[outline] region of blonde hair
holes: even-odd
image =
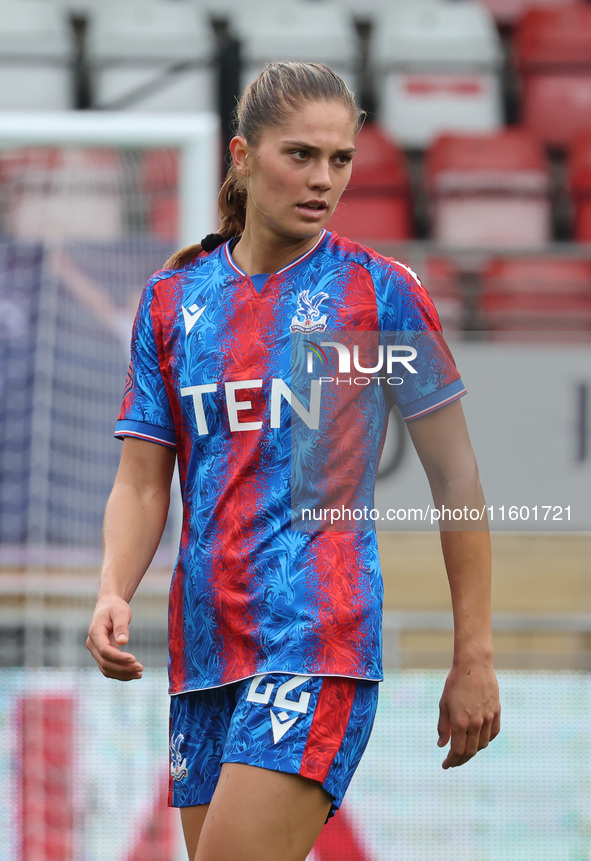
[[[265,129],[276,127],[286,121],[290,111],[301,107],[307,101],[337,102],[348,108],[355,122],[355,133],[360,127],[366,114],[357,107],[354,95],[339,76],[324,64],[298,62],[271,62],[246,89],[236,108],[235,119],[235,132],[246,140],[249,146],[256,147]],[[208,251],[214,245],[241,234],[245,227],[247,195],[246,184],[234,165],[230,165],[219,194],[218,201],[220,224],[216,237],[208,237]],[[180,249],[165,263],[165,268],[179,268],[194,259],[205,248],[199,243]]]

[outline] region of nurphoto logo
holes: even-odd
[[[417,357],[417,350],[413,347],[399,344],[377,345],[375,363],[370,366],[362,364],[359,344],[352,345],[352,349],[343,343],[336,341],[322,341],[318,344],[308,340],[304,340],[307,351],[307,362],[306,369],[308,374],[314,373],[315,358],[319,360],[322,365],[327,365],[331,362],[324,348],[331,348],[336,350],[338,365],[337,374],[352,374],[352,368],[364,375],[371,374],[371,378],[367,376],[357,377],[347,381],[349,384],[368,385],[372,380],[378,383],[385,382],[389,385],[402,385],[403,379],[398,376],[392,376],[395,366],[398,371],[403,368],[411,374],[418,374],[417,370],[411,364]],[[337,384],[345,381],[331,376],[321,376],[318,381],[325,383],[333,382]],[[385,376],[374,376],[380,372],[385,372]]]

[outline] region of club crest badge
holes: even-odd
[[[170,770],[172,779],[179,782],[188,776],[188,771],[186,759],[182,757],[180,750],[180,745],[184,740],[184,736],[181,732],[171,737],[170,746],[171,761]]]
[[[327,318],[326,314],[322,315],[320,310],[320,306],[324,300],[328,299],[330,295],[325,292],[320,292],[311,297],[308,289],[299,293],[296,314],[292,319],[290,326],[290,332],[306,333],[321,332],[326,330],[327,326],[326,322]]]

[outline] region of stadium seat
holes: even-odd
[[[91,14],[88,36],[88,55],[92,73],[96,106],[103,108],[110,107],[136,111],[193,112],[214,109],[216,91],[212,60],[215,42],[209,19],[195,4],[166,2],[161,0],[104,0]]]
[[[490,261],[483,274],[482,291],[480,298],[481,321],[494,339],[518,339],[528,333],[547,334],[548,340],[577,340],[581,338],[591,338],[591,262],[587,261],[553,257],[529,257],[497,259]]]
[[[574,225],[574,237],[577,242],[591,242],[591,132],[581,135],[576,138],[570,151],[569,166],[570,187],[575,206]]]
[[[142,157],[140,169],[140,182],[144,197],[148,230],[153,235],[165,241],[177,242],[179,234],[179,214],[178,181],[179,168],[178,151],[167,149],[149,150]]]
[[[440,136],[430,149],[426,159],[426,183],[430,195],[434,239],[447,245],[464,246],[538,247],[549,241],[551,217],[549,193],[550,175],[542,145],[527,131],[520,129],[507,129],[496,133],[475,135],[448,134]]]
[[[481,0],[490,11],[498,25],[505,27],[514,26],[526,9],[533,5],[532,0]],[[535,0],[535,7],[555,6],[564,5],[573,1],[571,0]]]
[[[382,240],[399,241],[411,238],[412,228],[410,185],[404,153],[399,148],[378,125],[367,123],[356,138],[356,150],[352,178],[329,224],[329,228],[355,241],[373,241]]]
[[[308,0],[274,0],[261,6],[241,3],[231,16],[231,30],[241,43],[243,67],[242,82],[244,87],[254,79],[266,63],[275,60],[297,60],[326,63],[354,89],[356,84],[355,76],[358,45],[352,18],[340,5],[338,0],[323,0],[319,3]],[[258,6],[261,14],[255,14]]]
[[[353,176],[328,227],[332,230],[355,241],[402,241],[412,238],[412,204],[410,196],[410,183],[404,153],[379,126],[367,122],[357,137]],[[141,184],[146,201],[147,218],[150,232],[161,239],[176,241],[178,234],[178,200],[177,196],[178,162],[176,150],[148,150],[141,160]]]
[[[71,76],[73,45],[68,24],[67,12],[64,6],[40,0],[0,0],[0,110],[64,110],[72,107],[73,82]]]
[[[0,178],[6,203],[4,218],[4,230],[13,237],[32,240],[83,239],[105,240],[119,238],[124,228],[124,175],[123,166],[117,153],[106,149],[84,149],[26,148],[2,152],[0,160]]]
[[[502,58],[500,38],[487,8],[469,0],[457,0],[453,3],[442,0],[416,0],[412,3],[392,4],[374,22],[371,52],[377,81],[380,120],[392,135],[406,147],[425,148],[439,132],[452,130],[487,131],[495,129],[502,124],[500,73]]]
[[[442,257],[428,257],[419,274],[436,307],[442,326],[445,335],[457,335],[462,332],[466,324],[465,304],[462,293],[460,282],[460,274],[458,268],[450,259]]]
[[[523,122],[549,146],[561,148],[568,147],[577,133],[591,129],[591,5],[581,2],[576,2],[557,8],[534,8],[527,10],[516,28],[515,41],[517,64],[522,77],[522,96],[521,111]]]

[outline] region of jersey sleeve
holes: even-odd
[[[156,275],[147,284],[143,292],[133,326],[131,348],[131,358],[124,391],[123,401],[116,425],[115,436],[121,439],[128,436],[146,440],[173,448],[176,447],[175,431],[167,393],[161,371],[151,312]]]
[[[381,269],[380,290],[376,290],[385,350],[392,344],[401,349],[392,349],[393,360],[391,378],[395,381],[391,388],[392,396],[405,421],[410,421],[426,415],[462,397],[466,391],[452,355],[442,333],[440,321],[432,299],[416,274],[405,265],[392,260]]]

